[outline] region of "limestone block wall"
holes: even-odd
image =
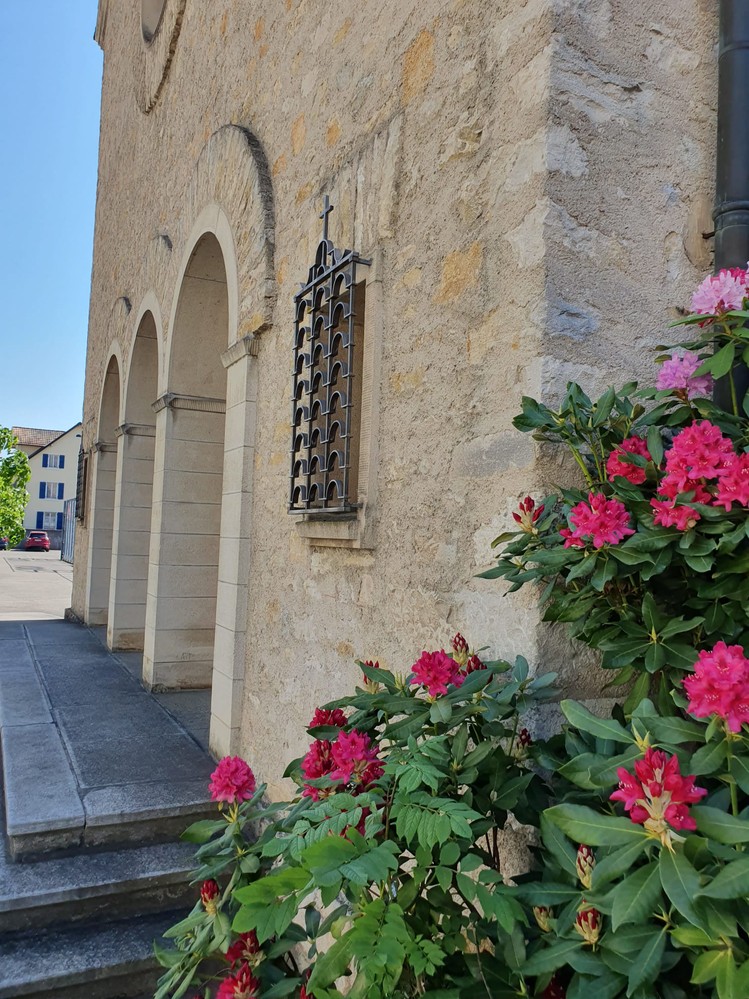
[[[707,0],[680,0],[657,12],[641,0],[498,0],[481,6],[460,0],[365,0],[352,11],[308,0],[214,1],[166,0],[163,24],[171,44],[146,47],[140,29],[140,4],[101,2],[97,32],[105,52],[99,180],[84,419],[84,447],[95,441],[101,386],[115,340],[120,347],[125,385],[138,323],[148,300],[159,332],[158,393],[178,391],[169,368],[175,311],[198,220],[211,213],[226,256],[229,318],[223,368],[225,406],[222,521],[214,650],[214,748],[233,745],[277,791],[283,762],[303,747],[302,729],[316,704],[351,687],[354,657],[371,658],[404,672],[423,648],[448,641],[455,629],[503,656],[522,652],[541,668],[563,668],[582,692],[598,689],[590,667],[541,628],[531,592],[504,599],[499,585],[474,579],[491,560],[490,540],[506,527],[516,500],[565,470],[549,464],[510,424],[524,393],[552,397],[570,376],[600,385],[648,368],[636,349],[657,341],[668,310],[681,303],[704,266],[713,172],[716,10]],[[319,236],[322,194],[334,203],[331,238],[373,260],[366,334],[371,340],[372,467],[360,547],[312,541],[287,512],[292,296],[306,276]],[[73,606],[83,610],[90,522],[78,534]]]

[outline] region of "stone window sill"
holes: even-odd
[[[296,522],[295,527],[298,536],[305,539],[312,545],[324,547],[341,547],[359,549],[365,549],[373,547],[363,511],[356,514],[325,517],[307,516]]]

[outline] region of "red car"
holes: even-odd
[[[48,534],[43,531],[33,530],[29,532],[24,545],[24,550],[29,551],[44,551],[48,552],[50,549],[50,540]]]

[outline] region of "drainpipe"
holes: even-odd
[[[717,137],[715,221],[715,270],[737,266],[746,267],[749,256],[749,115],[746,108],[749,95],[749,0],[720,0],[719,29]],[[742,364],[733,372],[738,397],[741,401],[749,388],[749,368]],[[728,378],[723,378],[716,383],[714,396],[721,408],[732,409]]]

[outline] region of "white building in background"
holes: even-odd
[[[62,431],[47,443],[28,453],[31,475],[27,487],[29,498],[24,519],[25,530],[45,530],[49,534],[52,548],[59,549],[62,535],[64,502],[75,497],[77,473],[78,453],[80,448],[81,422],[66,431]]]

